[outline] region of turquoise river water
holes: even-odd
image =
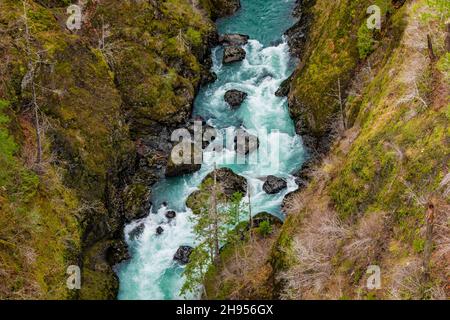
[[[275,93],[282,81],[289,77],[293,70],[295,62],[290,55],[288,46],[283,37],[283,33],[295,22],[292,16],[295,0],[241,0],[242,8],[234,16],[222,19],[217,22],[219,33],[242,33],[250,36],[250,42],[244,47],[248,55],[244,61],[230,65],[222,65],[223,48],[219,47],[213,49],[213,70],[219,76],[217,81],[201,88],[194,105],[194,115],[199,115],[218,130],[232,130],[241,126],[255,135],[266,129],[268,133],[268,142],[260,144],[260,149],[277,150],[277,155],[268,159],[261,159],[257,164],[225,165],[246,178],[250,186],[253,213],[265,211],[283,218],[280,208],[281,203],[286,193],[294,191],[297,187],[291,174],[300,168],[306,157],[301,139],[295,132],[294,124],[289,115],[286,98],[275,97]],[[173,256],[180,245],[195,246],[195,237],[192,231],[192,212],[184,205],[189,194],[196,190],[203,178],[213,170],[214,163],[218,162],[217,155],[206,154],[201,170],[193,174],[177,178],[163,179],[153,186],[152,211],[147,217],[131,223],[124,228],[125,236],[132,258],[116,267],[120,282],[119,299],[184,299],[180,295],[180,289],[183,284],[183,267],[173,261]],[[267,195],[262,188],[264,179],[268,174],[286,178],[288,182],[288,188],[276,195]],[[248,93],[248,97],[238,110],[231,110],[224,100],[224,92],[231,89],[237,89]],[[131,240],[128,233],[142,223],[146,226],[139,238]],[[164,214],[168,209],[176,211],[178,216],[169,222]],[[164,229],[163,234],[156,236],[155,229],[161,225]],[[233,157],[236,153],[232,150],[226,150],[224,157]],[[168,202],[168,207],[161,206],[163,202]],[[187,298],[199,298],[195,295]]]

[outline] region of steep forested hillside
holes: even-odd
[[[286,96],[297,133],[302,137],[309,159],[295,175],[299,189],[287,195],[283,204],[285,222],[266,213],[238,225],[235,241],[215,250],[221,254],[210,266],[203,280],[205,299],[448,299],[450,292],[450,126],[449,86],[450,82],[450,10],[448,0],[298,0],[293,13],[298,21],[286,34],[290,50],[299,60],[293,74],[276,93]],[[214,20],[238,11],[240,0],[87,0],[0,0],[0,299],[116,299],[119,282],[112,266],[131,257],[123,237],[125,224],[148,215],[151,205],[151,186],[164,177],[173,145],[169,138],[174,129],[190,125],[194,100],[201,86],[216,80],[212,70],[211,48],[220,43]],[[210,209],[212,175],[190,199],[190,208]],[[82,290],[67,290],[67,266],[81,266]],[[68,28],[68,6],[76,3],[82,6],[81,29]],[[381,8],[381,29],[367,28],[368,9],[372,4]],[[370,290],[366,286],[369,266],[380,267],[381,288]],[[221,174],[239,182],[240,202],[248,188],[245,180],[226,170]],[[236,199],[235,189],[230,191],[225,200]],[[274,76],[266,73],[259,83]],[[172,168],[177,175],[188,172]]]
[[[167,136],[170,129],[189,120],[194,96],[200,84],[209,78],[209,49],[217,37],[211,18],[231,13],[238,8],[239,1],[198,1],[179,0],[157,1],[86,1],[83,10],[81,29],[70,31],[66,25],[68,19],[67,8],[73,1],[34,1],[0,0],[0,7],[0,120],[1,129],[0,151],[0,298],[61,298],[76,297],[66,289],[66,267],[73,264],[82,266],[83,285],[78,298],[115,298],[118,283],[110,266],[128,256],[121,239],[124,222],[148,213],[150,192],[148,187],[162,174],[170,147]]]
[[[373,1],[300,1],[298,12],[300,23],[288,32],[292,48],[302,59],[290,82],[289,98],[291,113],[312,156],[299,176],[307,185],[287,197],[283,206],[288,218],[282,227],[270,236],[262,237],[237,245],[238,250],[224,256],[224,263],[210,274],[207,284],[207,298],[358,299],[444,299],[448,297],[449,261],[449,215],[450,211],[449,174],[450,159],[449,96],[449,37],[448,30],[449,6],[445,1],[375,1],[382,10],[382,30],[368,30],[366,10]],[[366,272],[372,264],[380,267],[382,284],[380,290],[367,290],[366,281],[371,274]],[[240,251],[239,259],[233,255]]]

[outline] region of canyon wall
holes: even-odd
[[[129,256],[122,238],[124,222],[147,215],[150,207],[151,185],[163,176],[170,148],[170,131],[186,124],[191,116],[193,100],[200,85],[209,79],[210,49],[218,37],[212,20],[223,14],[232,14],[239,6],[239,1],[210,0],[196,1],[116,1],[110,0],[88,1],[82,8],[81,29],[69,30],[67,7],[76,1],[28,1],[0,0],[0,55],[2,62],[0,69],[0,212],[0,298],[79,299],[114,299],[117,293],[118,281],[111,267]],[[69,265],[78,265],[82,272],[81,290],[69,291],[66,287],[66,270]]]

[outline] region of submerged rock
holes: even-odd
[[[287,188],[287,183],[285,179],[279,178],[275,176],[269,175],[266,181],[263,186],[263,189],[266,193],[271,194],[276,194],[283,190]]]
[[[156,230],[156,234],[159,235],[161,235],[164,231],[164,229],[160,226],[158,226]]]
[[[128,233],[130,240],[132,240],[133,241],[137,239],[141,236],[144,231],[145,227],[144,223],[142,223],[140,224]]]
[[[228,46],[230,47],[225,47],[224,52],[223,59],[223,63],[226,64],[230,63],[244,60],[246,56],[246,52],[243,48],[236,46]]]
[[[243,102],[248,95],[247,93],[234,89],[227,91],[224,96],[224,100],[229,104],[232,109],[237,109]]]
[[[234,140],[235,144],[235,149],[238,154],[242,155],[246,155],[258,149],[259,145],[259,141],[258,137],[255,136],[242,129],[238,129]]]
[[[238,34],[225,34],[219,37],[219,43],[225,45],[229,45],[233,46],[244,45],[248,43],[249,37],[248,35]]]
[[[189,262],[189,258],[193,250],[193,248],[189,246],[180,246],[174,256],[173,259],[181,264],[186,264]]]

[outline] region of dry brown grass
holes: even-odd
[[[408,299],[412,299],[416,300],[422,298],[423,279],[422,268],[422,262],[419,258],[414,258],[408,260],[402,264],[395,266],[392,276],[392,282],[391,287],[389,291],[389,295],[391,299],[397,300]]]
[[[318,210],[312,213],[305,225],[294,240],[293,248],[296,256],[297,262],[293,267],[279,276],[287,283],[282,297],[286,299],[305,299],[321,294],[324,290],[333,272],[333,266],[332,261],[339,249],[339,243],[349,236],[349,227],[341,221],[333,211],[329,210],[322,211]]]
[[[385,224],[386,214],[382,212],[373,212],[361,218],[357,227],[349,242],[343,248],[345,258],[358,262],[359,264],[366,265],[373,263],[381,248],[383,240],[386,236]]]
[[[222,256],[222,261],[213,277],[206,283],[207,299],[222,299],[224,298],[233,300],[248,299],[273,299],[270,280],[272,273],[272,269],[269,262],[270,253],[274,242],[278,235],[279,230],[275,230],[269,237],[263,237],[253,232],[251,240],[226,248]]]

